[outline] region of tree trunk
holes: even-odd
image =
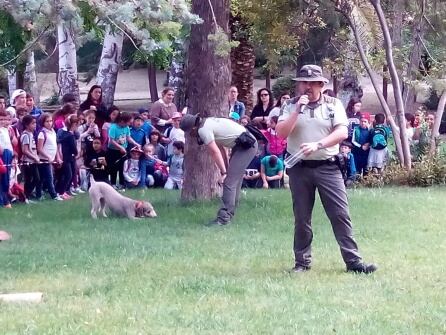
[[[11,97],[13,92],[17,89],[17,75],[15,70],[9,70],[7,71],[8,87],[9,97]]]
[[[350,63],[346,63],[343,72],[342,79],[339,84],[338,89],[338,97],[346,108],[351,98],[355,97],[362,98],[363,92],[358,79],[354,65]],[[347,59],[353,59],[356,57],[353,49],[354,45],[353,46],[351,42],[347,43],[346,55]],[[350,39],[353,40],[354,36],[352,30],[349,35]]]
[[[178,50],[174,52],[171,63],[170,69],[169,84],[168,82],[169,87],[173,88],[175,93],[175,97],[174,102],[178,109],[185,107],[186,103],[185,88],[184,73],[185,67],[184,56],[185,58],[184,50]]]
[[[61,22],[57,24],[59,55],[59,68],[58,77],[59,95],[62,96],[68,93],[74,94],[78,103],[79,103],[79,87],[77,77],[77,70],[76,49],[72,35],[69,22]]]
[[[151,102],[153,103],[159,100],[157,84],[156,72],[156,68],[154,64],[150,62],[149,64],[148,62],[148,71],[149,89],[151,98]]]
[[[388,81],[387,74],[388,70],[386,65],[384,65],[383,68],[383,96],[387,104],[388,100]]]
[[[198,0],[192,0],[192,12],[202,18],[204,22],[198,25],[193,25],[191,29],[187,71],[188,76],[187,87],[187,95],[189,99],[190,112],[206,117],[213,116],[225,116],[227,112],[227,97],[231,76],[229,56],[221,57],[216,55],[214,44],[209,42],[208,35],[216,31],[208,1]],[[186,142],[184,187],[182,191],[182,199],[188,201],[198,199],[211,199],[218,195],[220,189],[217,184],[219,173],[205,146],[198,146],[196,139],[187,135]],[[229,0],[211,0],[216,20],[219,26],[227,33],[229,17]]]
[[[37,83],[37,78],[35,68],[35,63],[34,52],[30,51],[26,53],[27,57],[26,68],[25,67],[24,78],[24,88],[25,90],[33,95],[35,103],[38,105],[40,102],[40,94]]]
[[[384,98],[383,94],[380,89],[376,76],[369,62],[363,46],[361,38],[358,32],[354,23],[348,14],[343,12],[343,13],[349,24],[352,30],[359,53],[362,62],[370,78],[375,91],[377,95],[379,101],[385,113],[388,122],[390,123],[392,131],[394,135],[395,144],[399,161],[401,165],[404,165],[404,156],[401,141],[399,135],[399,129],[395,122],[389,107],[387,103]]]
[[[97,74],[96,81],[97,85],[100,85],[102,89],[102,100],[108,109],[113,105],[117,80],[122,58],[123,34],[119,31],[113,31],[110,26],[107,26],[103,44],[103,48]]]
[[[387,22],[379,0],[370,0],[375,10],[380,23],[384,38],[384,42],[387,64],[392,82],[393,89],[396,106],[396,113],[399,127],[401,130],[399,134],[402,146],[404,162],[404,166],[409,170],[411,169],[411,156],[409,144],[406,131],[406,123],[403,99],[402,96],[400,81],[393,58],[392,42]]]
[[[406,80],[410,81],[416,79],[416,75],[419,71],[420,66],[421,62],[421,48],[422,50],[421,40],[424,36],[425,28],[424,20],[425,12],[425,0],[422,0],[420,12],[418,14],[418,18],[417,22],[413,26],[412,32],[413,44],[411,48],[409,59],[409,63],[407,66],[405,77],[407,78]],[[415,108],[416,94],[414,88],[408,83],[404,83],[403,90],[403,100],[405,111],[409,112],[413,112]]]
[[[335,74],[332,78],[333,84],[333,91],[335,95],[336,96],[337,96],[339,88],[339,83],[338,79],[336,75]]]
[[[265,87],[269,90],[271,90],[271,73],[270,69],[266,69],[265,74]]]
[[[442,93],[439,101],[435,117],[435,120],[434,125],[432,131],[430,149],[430,155],[432,156],[435,154],[437,146],[436,140],[439,135],[439,130],[441,123],[446,104],[446,88]]]
[[[241,19],[237,17],[231,17],[231,29],[233,40],[239,41],[239,45],[231,50],[232,82],[231,80],[232,85],[236,86],[239,93],[238,100],[243,102],[245,105],[247,115],[253,110],[253,90],[254,74],[255,60],[254,47],[245,34],[238,34],[237,29],[245,29],[245,25]]]

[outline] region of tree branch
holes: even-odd
[[[49,28],[50,26],[48,25],[32,42],[28,45],[17,55],[13,58],[2,64],[0,64],[0,67],[4,67],[9,64],[13,62],[23,55],[24,54],[35,45]]]

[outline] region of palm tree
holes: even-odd
[[[237,87],[239,94],[238,99],[244,103],[246,107],[246,111],[249,113],[253,107],[253,86],[255,59],[254,48],[251,41],[250,42],[247,26],[243,19],[240,16],[230,15],[230,29],[233,40],[239,42],[239,45],[231,50],[231,55],[232,77],[231,84]]]

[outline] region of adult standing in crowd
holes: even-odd
[[[229,92],[228,98],[229,110],[229,115],[231,115],[231,113],[235,113],[239,115],[239,119],[243,117],[245,114],[245,106],[242,102],[238,101],[238,90],[236,86],[231,86]]]
[[[360,122],[361,114],[362,102],[360,98],[358,97],[352,97],[349,102],[346,109],[346,112],[348,120],[348,139],[351,140],[352,138],[353,132],[356,127],[359,126]]]
[[[269,114],[268,119],[270,120],[273,116],[277,116],[277,118],[280,114],[281,109],[285,102],[290,99],[290,95],[287,93],[282,93],[276,103],[275,107],[273,108]]]
[[[297,83],[300,97],[291,101],[284,109],[276,128],[279,136],[288,137],[288,150],[291,155],[301,152],[305,155],[303,159],[288,169],[295,221],[294,246],[295,261],[294,272],[305,272],[311,268],[311,244],[313,236],[311,224],[312,213],[317,189],[326,213],[330,221],[348,271],[363,273],[373,273],[378,268],[373,264],[367,264],[362,261],[353,233],[344,181],[335,157],[339,152],[339,143],[348,137],[347,129],[348,123],[345,111],[341,102],[337,99],[321,94],[324,84],[329,80],[323,77],[321,67],[314,65],[306,65],[301,68],[298,77],[294,79]]]
[[[216,219],[212,220],[209,224],[222,225],[226,225],[230,223],[235,211],[246,168],[257,153],[258,145],[256,139],[241,125],[229,119],[225,118],[212,117],[201,119],[198,115],[186,114],[180,122],[180,126],[186,134],[188,131],[193,138],[197,138],[198,142],[206,145],[209,152],[220,172],[221,177],[220,181],[223,185],[222,205],[218,211]],[[225,148],[232,148],[231,157],[227,166],[226,165],[227,160]]]
[[[152,124],[155,127],[162,133],[170,126],[171,126],[173,121],[172,118],[173,114],[178,112],[177,108],[173,102],[175,93],[173,88],[167,87],[162,92],[162,97],[156,102],[152,105],[150,112]]]
[[[263,129],[267,129],[267,125],[268,117],[271,111],[274,107],[272,94],[270,90],[266,88],[261,88],[257,93],[257,103],[254,107],[251,116],[251,121],[261,124]]]
[[[93,85],[90,89],[87,98],[84,102],[79,105],[79,111],[82,113],[87,110],[94,110],[96,115],[95,123],[98,125],[99,129],[102,129],[103,124],[107,121],[108,117],[107,108],[102,101],[102,90],[101,86],[97,85]]]

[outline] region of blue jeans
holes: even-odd
[[[0,175],[0,205],[5,206],[3,205],[7,205],[10,203],[8,194],[9,192],[10,176],[11,168],[10,164],[12,163],[13,155],[12,151],[6,149],[3,151],[2,158],[4,165],[6,165],[7,172],[4,174]]]
[[[43,188],[48,190],[48,192],[53,199],[57,197],[57,194],[55,190],[53,174],[52,165],[49,163],[43,163],[38,166],[41,184]]]

